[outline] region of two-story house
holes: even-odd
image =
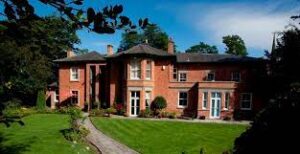
[[[174,53],[174,45],[172,41],[169,42],[167,51],[154,48],[147,44],[140,44],[122,52],[114,53],[111,44],[107,48],[107,55],[103,56],[96,52],[93,52],[78,56],[73,56],[72,51],[68,51],[68,58],[55,60],[59,65],[59,73],[58,90],[53,92],[53,101],[59,104],[70,103],[83,107],[85,102],[89,104],[96,101],[112,106],[115,103],[123,103],[126,107],[126,113],[130,116],[135,116],[139,115],[140,111],[149,107],[153,99],[157,96],[163,96],[167,102],[167,106],[166,111],[173,112],[190,116],[204,116],[211,119],[222,118],[233,115],[235,111],[256,112],[261,108],[261,101],[253,89],[252,79],[255,76],[252,71],[262,64],[262,60],[257,58],[237,56],[225,54]]]

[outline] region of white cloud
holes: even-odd
[[[226,35],[236,34],[241,36],[244,40],[248,48],[252,48],[261,50],[266,49],[270,49],[272,41],[272,36],[274,31],[280,31],[284,30],[285,26],[291,23],[290,16],[299,13],[295,10],[297,6],[291,6],[287,7],[285,4],[284,8],[282,3],[270,3],[274,1],[270,1],[267,3],[256,4],[247,3],[213,4],[200,4],[186,5],[180,14],[185,14],[179,18],[186,20],[184,21],[190,22],[197,31],[207,34],[208,38],[211,42],[219,45],[222,44],[222,37]],[[186,14],[194,14],[192,16],[186,16]]]

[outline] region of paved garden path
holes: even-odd
[[[107,136],[97,129],[95,127],[92,123],[89,117],[88,117],[86,113],[85,116],[86,117],[82,123],[86,128],[90,130],[90,134],[86,137],[88,141],[98,148],[98,150],[100,150],[102,154],[137,154],[139,153],[122,144]]]

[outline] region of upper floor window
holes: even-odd
[[[179,72],[179,81],[182,82],[187,81],[187,73],[185,72]]]
[[[79,81],[79,69],[76,67],[71,67],[70,72],[70,80],[73,81]]]
[[[240,72],[232,72],[231,79],[233,81],[239,82],[241,80],[241,76]]]
[[[173,69],[173,73],[172,71],[173,75],[173,79],[176,80],[177,80],[177,74],[178,76],[177,71],[177,69],[174,65]]]
[[[202,108],[205,109],[207,108],[208,94],[208,92],[203,92],[203,99],[202,104]]]
[[[151,61],[147,61],[146,64],[146,79],[149,80],[151,79],[151,69],[152,71],[151,66]]]
[[[231,93],[227,92],[225,94],[225,104],[224,109],[228,109],[227,110],[229,109],[230,101],[230,94]]]
[[[245,93],[241,94],[241,109],[247,110],[251,110],[252,104],[252,94],[250,93]]]
[[[135,59],[136,60],[132,60],[130,66],[130,79],[134,79],[136,80],[141,78],[141,65],[140,61]]]
[[[213,72],[211,72],[207,74],[207,81],[214,81],[215,79],[215,73]]]
[[[178,107],[186,107],[188,103],[188,92],[179,92]]]

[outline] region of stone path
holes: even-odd
[[[122,144],[118,142],[107,136],[97,129],[95,127],[90,120],[90,118],[85,114],[86,117],[82,123],[86,128],[90,130],[90,134],[86,137],[87,140],[101,151],[102,154],[137,154],[139,153]]]

